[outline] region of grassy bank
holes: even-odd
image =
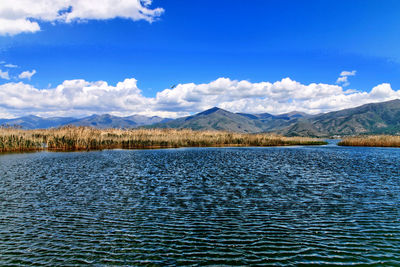
[[[273,146],[296,145],[316,145],[325,144],[322,140],[310,138],[296,137],[285,137],[273,135],[261,134],[246,134],[212,131],[202,131],[166,129],[134,129],[130,130],[112,129],[98,129],[87,127],[62,127],[62,128],[39,130],[25,130],[10,128],[0,128],[0,152],[25,151],[45,150],[58,151],[90,150],[119,148],[126,149],[161,148],[190,147],[225,146]]]
[[[366,136],[348,137],[344,138],[341,142],[338,143],[338,145],[343,146],[355,146],[376,147],[400,147],[400,136],[378,135],[374,136]]]

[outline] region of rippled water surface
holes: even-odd
[[[106,265],[272,265],[333,264],[375,264],[400,265],[400,149],[362,148],[345,148],[333,146],[315,147],[255,148],[203,148],[156,150],[117,150],[71,153],[42,153],[0,155],[0,265],[20,264],[71,265],[89,264]]]

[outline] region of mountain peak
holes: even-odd
[[[224,111],[223,109],[216,107],[212,107],[214,108],[211,108],[202,112],[201,112],[196,115],[207,115],[220,111]]]
[[[111,118],[115,116],[108,114],[102,114],[100,115],[99,116],[99,117],[104,118]]]
[[[87,117],[90,118],[96,118],[107,117],[111,117],[113,116],[107,113],[103,114],[93,114]]]
[[[297,110],[289,112],[288,112],[284,114],[280,114],[283,115],[287,115],[291,116],[296,115],[300,115],[304,116],[308,114],[307,113],[299,111],[295,111]]]
[[[31,119],[40,119],[42,118],[34,115],[28,115],[20,118]]]

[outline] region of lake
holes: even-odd
[[[400,149],[386,148],[357,148],[328,145],[315,147],[228,148],[195,148],[148,150],[109,150],[89,152],[54,153],[48,152],[0,155],[0,265],[26,265],[31,264],[62,265],[250,265],[367,264],[400,265]]]

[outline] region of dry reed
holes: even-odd
[[[373,136],[364,136],[348,137],[344,138],[341,142],[338,143],[338,145],[343,146],[356,146],[377,147],[400,147],[400,136],[380,135],[375,135]]]
[[[47,150],[56,151],[92,150],[121,148],[126,149],[163,148],[192,147],[227,146],[273,146],[296,145],[320,145],[325,143],[321,140],[312,138],[296,137],[285,137],[268,134],[246,134],[218,131],[196,131],[185,129],[133,129],[129,130],[115,129],[98,129],[87,127],[76,127],[68,126],[54,129],[24,130],[13,128],[0,128],[0,152],[25,151]]]

